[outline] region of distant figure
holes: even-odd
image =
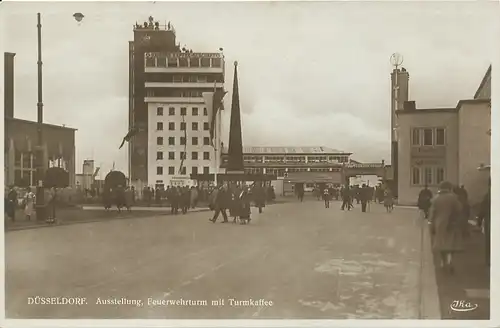
[[[25,198],[25,215],[27,220],[31,220],[31,218],[33,214],[35,202],[35,194],[32,192],[30,186],[29,188],[28,186],[27,191]]]
[[[328,188],[325,188],[323,191],[323,198],[325,206],[325,208],[329,208],[330,202],[330,200],[331,196]]]
[[[385,207],[387,212],[389,213],[393,211],[394,205],[394,197],[392,192],[389,188],[384,191],[384,207]]]
[[[259,214],[263,212],[263,207],[265,207],[265,198],[266,198],[264,189],[261,184],[262,183],[258,183],[253,187],[252,192],[252,194],[254,199],[255,205],[259,210]]]
[[[419,193],[418,200],[417,204],[419,209],[424,213],[424,218],[427,219],[429,218],[429,211],[431,206],[431,202],[433,197],[432,192],[429,190],[427,185],[425,185],[424,189]]]
[[[16,190],[15,187],[11,187],[7,197],[9,205],[9,209],[10,217],[13,222],[15,221],[16,211],[16,210],[18,206],[18,195]]]
[[[345,186],[341,189],[341,193],[342,203],[341,210],[345,210],[346,206],[347,208],[347,210],[351,210],[352,206],[351,201],[351,192],[349,188],[349,186]]]
[[[246,224],[250,222],[251,218],[251,201],[250,197],[249,188],[248,186],[244,186],[243,189],[238,197],[240,202],[240,209],[239,207],[240,212],[238,213],[241,225],[242,224]]]
[[[130,212],[134,201],[133,198],[133,190],[129,187],[127,187],[125,191],[125,206],[128,212]]]
[[[363,183],[362,188],[359,189],[359,200],[360,198],[362,212],[366,212],[367,208],[368,201],[370,200],[371,191],[369,187],[365,184],[364,185]]]
[[[223,187],[220,187],[216,195],[215,203],[215,207],[214,205],[215,210],[214,215],[212,219],[209,220],[214,223],[215,223],[218,218],[219,214],[222,214],[224,220],[223,223],[225,223],[229,222],[228,219],[226,211],[228,207],[229,207],[231,202],[231,198],[230,191]]]
[[[199,193],[197,187],[193,187],[195,186],[191,187],[190,200],[190,202],[191,208],[195,208],[197,204],[199,196]]]
[[[481,203],[478,216],[478,224],[483,227],[484,231],[485,239],[485,256],[486,264],[490,267],[491,257],[491,232],[490,228],[491,222],[491,182],[490,180],[488,190]]]
[[[433,247],[435,251],[439,252],[441,259],[441,268],[451,274],[454,274],[453,255],[459,252],[463,251],[463,233],[464,221],[464,217],[461,215],[462,211],[461,205],[457,195],[452,192],[452,184],[448,182],[442,182],[439,187],[438,195],[432,200],[432,209],[429,223],[431,226],[431,230],[434,235],[433,243]]]

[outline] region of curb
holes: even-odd
[[[109,218],[103,217],[87,220],[68,221],[64,221],[59,224],[45,224],[25,226],[19,227],[9,228],[5,228],[4,231],[5,233],[24,230],[30,230],[42,228],[46,228],[66,226],[77,224],[95,223],[108,222],[114,220],[134,219],[138,219],[149,218],[153,216],[158,216],[158,213],[153,213],[146,215],[137,217],[132,215],[111,217]],[[187,213],[192,213],[205,212],[210,211],[208,208],[206,209],[202,209],[195,211],[189,212]],[[172,213],[164,213],[160,215],[168,216],[172,216]]]
[[[420,281],[420,304],[419,319],[424,319],[439,320],[442,318],[438,290],[431,240],[429,228],[426,220],[420,220],[422,232],[422,245]]]

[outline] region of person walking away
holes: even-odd
[[[219,216],[219,214],[222,214],[224,221],[221,223],[225,223],[229,222],[228,219],[227,215],[226,210],[230,204],[231,200],[231,196],[229,191],[228,189],[224,187],[220,187],[216,195],[215,203],[214,205],[215,209],[213,218],[208,220],[214,223],[215,223]]]
[[[389,213],[392,212],[392,211],[394,207],[394,198],[392,192],[388,187],[384,192],[384,198],[383,203],[384,201],[384,207],[385,207],[387,212]]]
[[[32,215],[33,215],[35,200],[35,194],[32,192],[30,187],[28,187],[27,190],[27,192],[25,196],[25,214],[26,218],[28,221],[31,220]]]
[[[423,190],[419,193],[417,204],[419,209],[424,213],[424,218],[427,219],[429,218],[429,211],[431,206],[431,202],[433,197],[432,192],[429,190],[427,185],[425,185]]]
[[[243,190],[242,191],[239,196],[241,206],[240,207],[240,211],[239,215],[241,223],[241,224],[245,224],[250,222],[251,218],[251,199],[248,186],[244,186]]]
[[[47,216],[46,222],[49,223],[56,223],[57,220],[56,215],[56,210],[57,194],[57,190],[54,186],[50,191],[48,196],[47,211],[48,211]]]
[[[305,192],[303,186],[300,189],[299,187],[298,193],[298,197],[301,203],[302,202],[303,202]]]
[[[231,195],[231,200],[229,208],[229,213],[232,218],[233,218],[233,222],[236,222],[239,216],[240,211],[241,213],[240,206],[240,201],[239,197],[241,192],[241,188],[237,185],[232,185],[230,190],[229,191]]]
[[[430,220],[431,230],[434,236],[433,241],[433,249],[440,254],[441,262],[441,268],[450,274],[454,274],[453,257],[456,253],[463,251],[463,229],[464,219],[462,213],[461,205],[457,195],[452,192],[452,184],[445,181],[440,184],[438,194],[433,200],[431,206]]]
[[[190,195],[190,191],[189,187],[185,186],[184,186],[182,190],[182,212],[183,214],[187,214],[188,210],[190,207],[191,196]]]
[[[216,201],[218,193],[220,189],[218,188],[214,189],[213,189],[208,198],[209,205],[209,209],[212,211],[215,210],[216,206]]]
[[[104,207],[107,212],[111,207],[112,205],[112,196],[110,188],[107,186],[105,186],[102,194],[102,198]]]
[[[323,198],[325,206],[325,208],[329,208],[330,200],[330,193],[328,188],[325,188],[323,192]]]
[[[10,203],[10,208],[11,216],[10,214],[11,219],[14,223],[15,219],[16,213],[16,210],[18,206],[18,195],[16,190],[15,187],[11,187],[11,188],[8,194],[8,199]]]
[[[197,188],[196,189],[193,185],[191,188],[190,199],[190,205],[193,210],[196,206],[199,195]]]
[[[262,187],[261,183],[257,183],[254,187],[252,191],[253,196],[254,198],[255,206],[259,209],[259,213],[262,213],[263,211],[263,207],[265,207],[265,193]]]
[[[463,222],[467,223],[468,224],[464,224],[464,235],[468,237],[470,234],[469,226],[468,222],[470,215],[470,208],[468,200],[468,195],[464,188],[464,186],[460,187],[456,186],[458,187],[453,188],[453,193],[455,193],[456,194],[461,205],[461,214],[464,220]]]
[[[351,208],[350,191],[348,186],[344,186],[341,190],[341,194],[342,202],[341,210],[345,210],[347,206],[347,210],[350,210]]]
[[[359,189],[359,197],[360,199],[362,212],[366,212],[368,201],[370,197],[370,191],[366,184],[364,184],[363,183],[362,188]]]

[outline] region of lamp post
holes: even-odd
[[[399,97],[399,80],[398,82],[399,68],[403,62],[403,56],[398,53],[391,54],[390,61],[394,68],[394,72],[393,95],[391,113],[391,165],[393,169],[393,185],[391,189],[396,197],[398,196],[398,140],[398,127],[397,123],[396,112],[399,108],[398,95]]]
[[[37,177],[36,202],[36,215],[37,221],[45,221],[46,218],[44,194],[44,187],[43,183],[45,171],[45,160],[43,128],[43,103],[42,92],[43,88],[42,71],[41,38],[41,14],[37,12],[37,33],[38,55],[37,65],[38,69],[38,91],[37,114],[37,141],[36,166]]]

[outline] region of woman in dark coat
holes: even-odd
[[[240,209],[238,214],[242,225],[250,222],[251,218],[251,197],[249,191],[249,187],[245,186],[239,195]]]
[[[432,202],[429,225],[431,225],[431,230],[434,235],[433,244],[433,249],[440,254],[441,260],[441,267],[452,274],[454,273],[453,260],[453,255],[459,252],[463,251],[463,235],[465,220],[463,214],[461,205],[457,195],[452,192],[452,185],[448,182],[441,182],[438,193]]]

